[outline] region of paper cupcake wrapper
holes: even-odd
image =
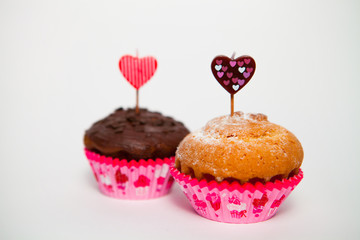
[[[301,168],[298,174],[288,179],[278,180],[264,184],[260,183],[252,184],[248,183],[241,185],[236,182],[230,184],[226,181],[219,183],[214,181],[208,182],[204,180],[199,181],[179,172],[175,167],[171,167],[170,171],[176,181],[180,184],[181,188],[190,202],[195,211],[200,215],[206,218],[216,221],[230,223],[254,223],[264,221],[274,216],[281,204],[300,182],[304,176]]]
[[[135,161],[121,160],[114,158],[103,156],[85,149],[85,153],[96,179],[101,192],[108,196],[121,199],[130,199],[135,200],[148,199],[160,197],[168,193],[173,183],[173,179],[170,174],[169,169],[174,163],[174,157],[152,160],[153,159]]]

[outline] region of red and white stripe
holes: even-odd
[[[125,55],[120,59],[119,64],[119,66],[120,70],[123,75],[132,86],[137,89],[137,90],[147,82],[154,74],[157,68],[157,60],[153,57],[149,56],[141,58],[130,56],[132,55]]]

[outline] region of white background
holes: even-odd
[[[15,1],[0,1],[0,239],[226,239],[359,239],[360,184],[360,127],[359,85],[360,63],[360,3],[356,1],[186,1],[65,1]],[[169,196],[149,201],[125,201],[109,198],[99,193],[90,169],[84,156],[82,138],[85,130],[94,122],[120,106],[133,107],[135,100],[135,91],[124,79],[118,70],[118,59],[125,54],[135,54],[137,48],[140,56],[153,55],[158,59],[158,69],[153,78],[140,91],[140,105],[164,113],[184,122],[191,131],[199,128],[212,118],[229,113],[229,95],[216,81],[211,72],[210,64],[215,55],[224,54],[230,56],[235,51],[238,55],[249,54],[257,61],[257,68],[251,82],[235,96],[235,109],[247,112],[261,112],[267,114],[270,120],[284,126],[294,133],[302,143],[305,153],[303,166],[304,180],[285,202],[276,216],[269,221],[247,225],[234,225],[214,222],[197,216],[176,184]]]

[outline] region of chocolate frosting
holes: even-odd
[[[101,120],[93,124],[92,127],[85,132],[84,141],[85,147],[89,150],[107,156],[120,159],[134,160],[164,158],[174,156],[177,147],[180,142],[189,132],[187,128],[182,123],[177,121],[170,117],[164,116],[160,113],[156,112],[151,112],[146,109],[140,109],[139,113],[135,113],[135,109],[127,109],[119,108],[113,113]]]

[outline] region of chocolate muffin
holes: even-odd
[[[85,132],[84,141],[85,146],[88,150],[108,157],[131,160],[150,159],[162,158],[174,156],[177,147],[180,142],[189,132],[187,128],[182,123],[177,121],[170,117],[165,116],[158,112],[152,112],[142,108],[137,114],[133,108],[127,109],[119,108],[113,113],[101,120],[95,123]]]

